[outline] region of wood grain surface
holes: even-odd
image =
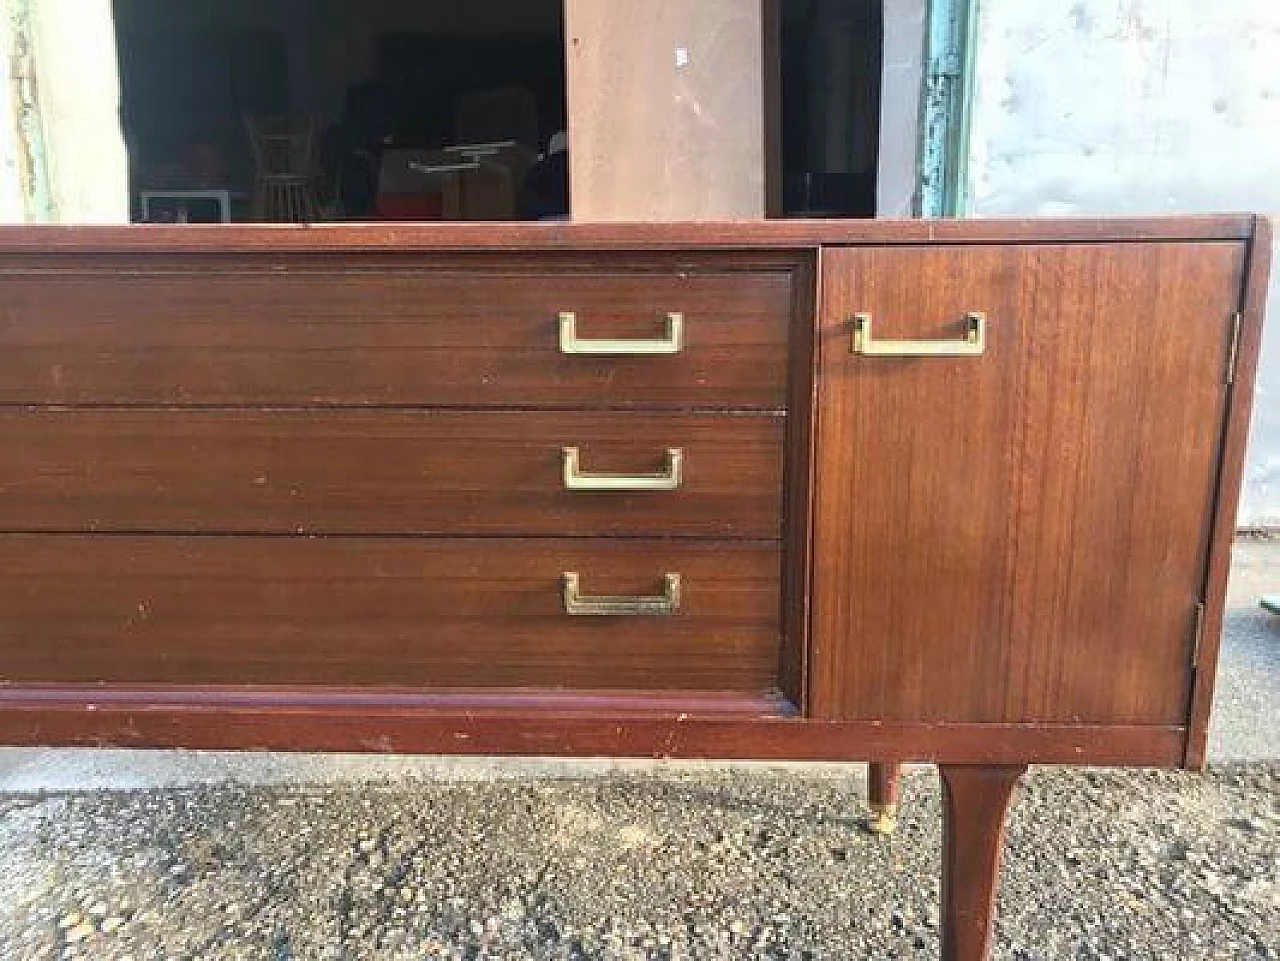
[[[7,743],[947,761],[951,763],[1200,763],[1265,290],[1267,225],[1256,217],[1057,221],[402,225],[287,227],[0,228],[0,513],[0,689],[0,740]],[[673,430],[689,449],[687,501],[574,504],[542,486],[560,477],[540,435],[572,426],[587,470],[654,470]],[[987,311],[990,347],[982,358],[900,360],[849,356],[849,314],[872,310],[879,337],[952,338],[965,310]],[[674,618],[565,618],[558,576],[577,566],[589,593],[653,593],[669,569],[684,575],[686,608]],[[575,309],[583,337],[657,337],[667,310],[685,313],[687,350],[670,358],[564,357],[556,347],[556,313]],[[1244,296],[1235,384],[1225,385],[1230,329]],[[1199,670],[1192,670],[1194,609],[1206,606]],[[476,456],[494,472],[477,481],[466,466]]]
[[[814,251],[820,246],[891,244],[895,245],[1212,240],[1247,240],[1255,230],[1256,218],[1248,213],[1204,216],[1100,218],[934,219],[811,219],[662,223],[393,223],[273,225],[0,226],[0,252],[33,254],[45,262],[54,255],[154,253],[173,255],[196,252],[224,258],[240,252],[271,258],[302,252],[323,252],[347,259],[376,252],[440,254],[444,252],[536,252],[541,256],[554,252],[598,251],[610,254],[660,251],[684,254],[712,251],[775,250]]]
[[[1189,708],[1190,718],[1185,765],[1195,770],[1203,767],[1206,761],[1209,726],[1226,605],[1226,594],[1248,445],[1250,420],[1263,335],[1263,321],[1269,289],[1268,281],[1273,249],[1273,227],[1267,218],[1257,217],[1256,232],[1248,244],[1248,258],[1240,296],[1240,331],[1229,395],[1229,411],[1219,468],[1205,587],[1205,604],[1193,694]]]
[[[776,688],[780,640],[780,551],[774,543],[580,539],[438,539],[5,535],[0,537],[0,675],[5,683],[187,684],[201,686],[272,684],[430,688],[510,688],[770,691]],[[659,594],[664,572],[682,575],[682,605],[675,616],[569,617],[562,607],[561,573],[580,572],[584,594]]]
[[[768,697],[719,696],[720,704],[709,705],[707,692],[635,691],[618,697],[588,691],[528,692],[504,690],[485,695],[472,690],[452,691],[408,703],[401,692],[381,692],[381,703],[352,701],[353,691],[271,690],[250,693],[207,686],[174,692],[161,689],[95,685],[88,689],[0,686],[0,742],[11,744],[419,753],[837,761],[881,759],[968,764],[1075,764],[1175,766],[1183,754],[1185,729],[1144,726],[952,724],[900,724],[869,722],[828,722],[792,717]]]
[[[781,534],[784,417],[779,416],[567,411],[435,411],[34,408],[0,408],[0,438],[7,453],[0,461],[0,530],[207,533],[343,533],[629,535],[776,538]],[[681,486],[671,491],[599,492],[564,489],[561,449],[578,446],[583,473],[658,473],[664,471],[668,447],[682,450]]]
[[[1243,244],[1206,243],[869,249],[825,252],[819,371],[812,707],[818,717],[877,720],[1169,724],[1185,723],[1192,673],[1194,616],[1204,588],[1207,542],[1226,412],[1228,354],[1243,265]],[[955,339],[965,313],[976,309],[989,317],[988,347],[983,357],[867,358],[850,354],[850,317],[871,311],[884,338]]]
[[[788,269],[732,271],[730,260],[684,257],[660,270],[553,269],[534,260],[507,257],[474,262],[471,269],[433,269],[429,259],[414,269],[332,269],[187,263],[176,270],[154,260],[84,265],[79,269],[0,262],[0,403],[191,405],[393,405],[633,408],[784,408],[786,401],[787,340],[793,277]],[[567,356],[559,351],[558,312],[576,311],[580,338],[661,338],[667,312],[684,314],[684,350],[666,356]]]

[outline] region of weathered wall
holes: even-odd
[[[1119,214],[1245,211],[1280,213],[1280,2],[1270,0],[1090,0],[982,0],[980,15],[970,174],[971,212],[979,216]],[[1280,276],[1272,279],[1271,323],[1264,342],[1244,493],[1239,516],[1240,525],[1280,525]]]
[[[9,67],[4,73],[4,86],[0,93],[0,223],[17,223],[26,220],[26,206],[22,188],[22,146],[19,133],[20,99],[19,79],[13,75],[16,55],[15,25],[14,11],[0,7],[0,55],[7,59]]]
[[[585,221],[663,221],[762,218],[766,210],[763,5],[757,0],[566,0],[567,89],[571,132],[571,204],[573,219]]]
[[[0,116],[5,185],[0,194],[0,217],[13,223],[27,220],[84,223],[127,223],[127,157],[118,122],[119,91],[114,44],[114,27],[110,0],[5,0],[0,6],[5,25],[0,32],[0,49],[6,68],[5,102]]]

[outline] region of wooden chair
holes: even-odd
[[[318,219],[315,120],[309,117],[299,128],[292,128],[287,118],[269,118],[244,115],[244,120],[255,168],[254,187],[250,207],[250,219],[259,222],[310,222]]]

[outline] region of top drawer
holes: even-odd
[[[257,260],[172,263],[159,255],[134,255],[68,269],[0,264],[0,403],[187,405],[403,405],[643,408],[780,408],[785,406],[786,341],[795,279],[789,264],[735,266],[727,257],[683,258],[641,265],[487,257],[466,262],[431,259],[380,265]],[[573,313],[573,335],[589,350],[611,339],[658,343],[668,336],[668,314],[682,315],[679,352],[638,354],[565,353],[561,348],[563,313]]]

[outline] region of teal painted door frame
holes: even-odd
[[[930,0],[925,37],[925,67],[922,88],[921,131],[919,174],[920,216],[927,218],[963,216],[967,207],[967,169],[976,36],[979,0]]]

